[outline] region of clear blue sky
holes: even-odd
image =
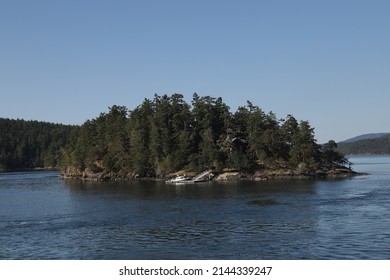
[[[315,131],[319,143],[332,139],[338,141],[368,132],[390,132],[390,1],[366,0],[281,1],[275,0],[237,1],[197,0],[190,1],[114,0],[101,1],[95,0],[33,0],[0,0],[0,117],[30,119],[79,125],[115,104],[134,108],[146,98],[152,98],[155,93],[162,94],[183,93],[189,102],[194,91],[200,95],[221,96],[233,111],[250,100],[267,112],[272,110],[280,119],[290,113],[300,120],[309,120]]]

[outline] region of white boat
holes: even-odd
[[[181,175],[176,177],[172,179],[167,181],[167,182],[174,183],[181,183],[191,181],[191,178],[184,174],[185,175]]]
[[[172,183],[178,183],[176,184],[184,183],[197,183],[211,181],[214,177],[214,175],[211,170],[208,170],[198,175],[193,178],[186,175],[187,174],[180,175],[174,178],[167,181],[165,182]]]

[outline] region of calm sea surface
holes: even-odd
[[[0,259],[390,259],[390,156],[351,157],[355,171],[369,171],[370,175],[341,180],[329,180],[210,183],[178,186],[162,183],[90,183],[61,180],[56,172],[34,172],[0,173]]]

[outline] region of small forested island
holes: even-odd
[[[314,130],[307,121],[298,121],[290,114],[284,119],[278,119],[273,112],[265,113],[262,109],[248,101],[246,105],[240,107],[233,113],[221,98],[201,97],[195,93],[189,105],[181,94],[166,95],[160,96],[156,94],[152,100],[147,99],[132,111],[123,106],[112,106],[107,113],[102,113],[96,118],[85,122],[81,127],[72,130],[69,140],[61,152],[61,177],[66,178],[75,178],[89,180],[100,180],[167,179],[179,174],[188,173],[197,174],[209,169],[218,179],[236,179],[240,178],[255,179],[329,177],[352,176],[357,174],[347,167],[349,162],[344,155],[337,151],[337,144],[332,140],[322,145],[318,144],[314,136]]]

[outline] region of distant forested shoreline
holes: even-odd
[[[58,168],[63,157],[62,150],[68,143],[72,131],[77,130],[77,126],[66,125],[35,121],[16,120],[0,118],[0,171],[10,171],[36,169],[45,169]]]
[[[377,155],[390,154],[390,133],[377,138],[364,139],[352,142],[342,142],[338,143],[337,151],[338,151],[346,155]]]
[[[323,145],[317,144],[313,130],[308,121],[298,121],[291,115],[279,120],[273,112],[266,113],[259,107],[248,101],[245,106],[240,106],[235,112],[231,112],[230,108],[222,99],[208,96],[202,97],[194,93],[191,104],[186,102],[181,94],[166,95],[160,96],[156,94],[153,99],[147,99],[132,111],[123,106],[112,106],[107,113],[102,113],[94,119],[86,121],[79,129],[73,131],[68,143],[62,151],[62,173],[64,177],[105,178],[166,178],[170,174],[180,171],[200,172],[206,170],[221,172],[225,170],[236,170],[240,172],[252,173],[262,170],[281,170],[308,174],[332,170],[342,167],[348,163],[347,159],[340,153],[336,151],[337,144],[332,140]]]

